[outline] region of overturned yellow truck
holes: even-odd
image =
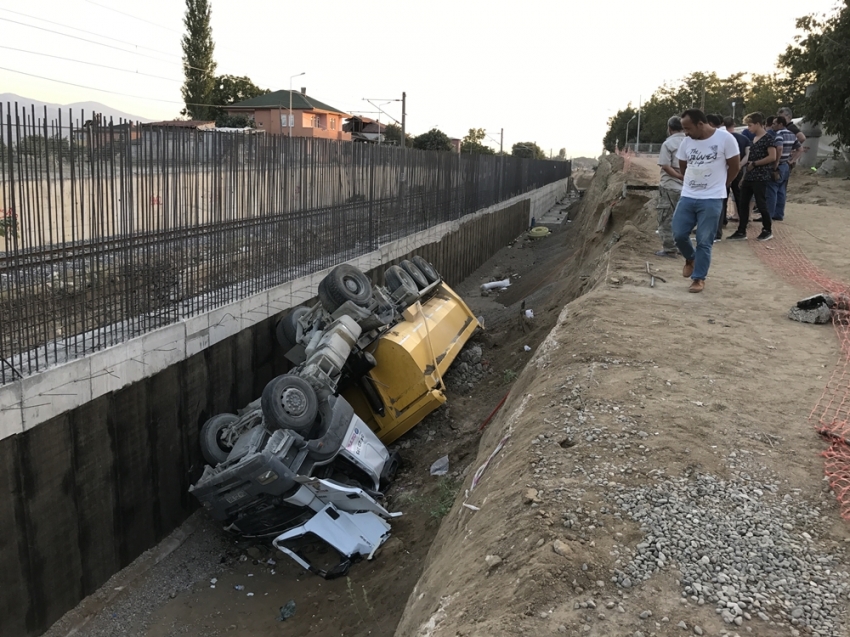
[[[469,308],[426,260],[417,256],[386,269],[382,286],[374,286],[363,272],[346,263],[331,270],[318,287],[319,303],[295,308],[276,325],[277,337],[294,369],[268,382],[261,396],[236,414],[218,414],[205,423],[200,432],[201,451],[208,464],[201,477],[190,489],[208,512],[230,532],[244,537],[265,539],[307,569],[325,577],[339,577],[357,559],[371,556],[390,534],[389,520],[400,514],[390,513],[380,503],[383,492],[393,479],[401,458],[386,447],[446,401],[443,376],[479,325]],[[309,539],[326,543],[340,555],[340,562],[328,569],[312,564],[300,547]]]

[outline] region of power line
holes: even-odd
[[[180,83],[180,81],[172,78],[150,74],[130,69],[125,69],[97,63],[44,53],[6,46],[0,44],[0,49],[4,49],[21,52],[25,53],[83,64],[138,75]]]
[[[137,48],[148,50],[172,57],[181,57],[175,54],[163,51],[142,45],[140,45],[123,40],[103,35],[90,31],[62,23],[56,22],[35,16],[20,12],[0,7],[0,11],[3,11],[54,25],[95,36],[104,39],[136,47]],[[35,26],[33,25],[25,25],[26,26]]]
[[[91,43],[100,46],[144,57],[162,62],[168,61],[136,51],[132,51],[92,40],[42,27],[13,20],[6,18],[0,17],[0,21],[4,21],[39,30],[60,35],[65,37]]]
[[[174,33],[180,34],[180,32],[175,30],[134,15],[94,1],[92,0],[85,0],[86,2],[108,10],[140,21]]]
[[[84,89],[97,91],[117,95],[134,98],[174,104],[183,104],[183,102],[161,99],[129,94],[83,85],[47,77],[4,67],[0,67],[0,70],[27,76]],[[215,106],[213,105],[202,105],[205,106]]]

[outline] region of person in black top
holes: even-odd
[[[740,185],[743,178],[751,146],[751,139],[735,131],[735,123],[733,118],[728,116],[723,119],[723,124],[727,131],[734,136],[739,145],[742,168],[731,185],[732,196],[737,206],[740,196]],[[739,221],[739,218],[731,218],[730,216],[729,221]]]
[[[754,135],[754,141],[751,147],[745,174],[740,191],[740,197],[737,203],[739,215],[739,228],[726,240],[746,240],[747,236],[746,232],[749,219],[749,207],[751,199],[755,196],[759,210],[767,210],[766,194],[768,182],[772,181],[772,166],[777,160],[777,149],[774,141],[765,128],[763,115],[759,113],[753,113],[746,116],[745,121],[749,129]],[[758,238],[759,242],[773,239],[770,215],[763,213],[762,218],[763,229]]]

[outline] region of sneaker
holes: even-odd
[[[764,229],[757,238],[758,241],[768,241],[774,238],[772,232],[768,230]]]
[[[730,240],[746,240],[747,236],[746,232],[743,232],[739,230],[727,237],[727,241]]]
[[[677,252],[673,251],[674,252],[668,252],[664,250],[659,250],[661,251],[654,252],[655,256],[661,257],[665,257],[674,258],[677,256]]]
[[[693,273],[694,269],[694,259],[687,260],[686,258],[686,262],[683,268],[683,278],[690,278]]]
[[[694,279],[691,284],[688,291],[691,293],[700,293],[704,290],[705,286],[704,280],[700,279]]]

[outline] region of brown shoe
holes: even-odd
[[[694,260],[686,260],[685,264],[683,268],[683,278],[690,278],[694,271]]]
[[[705,283],[704,280],[698,279],[694,279],[691,284],[688,291],[691,293],[699,293],[703,291],[705,287]]]

